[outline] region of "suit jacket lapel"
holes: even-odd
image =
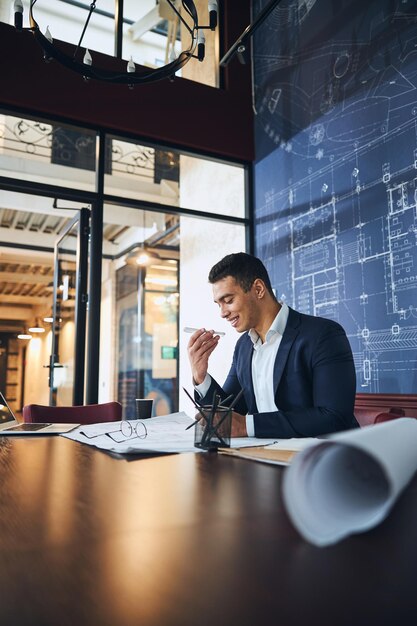
[[[286,327],[278,350],[274,366],[274,389],[276,393],[285,366],[287,361],[290,350],[293,343],[299,332],[300,318],[299,314],[289,307],[289,314]]]
[[[242,352],[244,367],[242,370],[242,378],[241,385],[245,390],[245,398],[249,412],[257,412],[256,403],[254,392],[252,372],[253,344],[248,334]],[[255,406],[255,410],[251,408]]]

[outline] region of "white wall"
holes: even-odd
[[[219,315],[218,306],[213,302],[212,288],[207,279],[211,267],[227,254],[245,250],[245,232],[243,226],[181,216],[180,221],[181,242],[180,267],[180,326],[179,349],[180,358],[179,371],[180,409],[192,414],[194,410],[190,401],[182,390],[183,385],[190,393],[192,389],[191,372],[187,352],[187,347],[190,336],[180,330],[185,326],[204,327],[225,332],[216,350],[211,357],[209,370],[219,383],[223,383],[230,368],[234,347],[239,336]],[[181,174],[180,193],[180,205],[204,211],[223,211],[229,214],[243,214],[244,200],[244,189],[239,168],[226,167],[186,156],[181,156],[180,167]],[[213,166],[216,165],[215,176]]]
[[[58,388],[57,401],[57,406],[71,406],[73,397],[74,367],[75,326],[72,320],[63,324],[59,338],[59,362],[63,367],[54,369],[54,385]]]
[[[49,388],[48,384],[49,368],[45,367],[50,361],[52,337],[52,330],[38,335],[33,334],[32,339],[27,341],[24,391],[24,404],[32,403],[49,405]],[[72,405],[74,365],[74,355],[75,329],[73,321],[68,321],[62,325],[59,341],[59,353],[60,363],[65,367],[54,369],[54,383],[59,389],[58,393],[57,404],[61,406]]]
[[[100,353],[99,376],[99,392],[98,403],[109,402],[115,400],[117,396],[117,392],[115,384],[115,374],[117,366],[117,361],[115,357],[116,335],[115,312],[115,272],[111,261],[103,259],[102,268],[101,314],[100,325]]]
[[[49,389],[48,385],[49,369],[43,366],[48,365],[51,351],[52,332],[46,332],[38,336],[33,336],[33,338],[27,342],[25,375],[24,388],[24,404],[42,404],[49,405]]]

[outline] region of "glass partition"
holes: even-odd
[[[0,194],[0,334],[7,335],[7,374],[4,386],[6,396],[11,399],[13,410],[21,411],[23,404],[35,403],[49,404],[49,389],[48,385],[50,358],[52,344],[54,259],[53,254],[56,241],[83,205],[60,198],[50,198],[3,190]],[[64,360],[69,346],[73,346],[74,326],[69,323],[63,334],[61,344]],[[67,316],[63,314],[60,319],[66,320]],[[70,270],[71,258],[67,264]],[[66,375],[72,367],[66,368]]]
[[[209,268],[227,253],[245,250],[245,225],[129,208],[118,205],[105,205],[104,218],[104,247],[101,320],[100,367],[100,402],[116,397],[122,403],[125,417],[134,418],[135,398],[150,397],[154,399],[154,414],[159,415],[177,411],[180,405],[181,385],[191,386],[186,347],[189,336],[183,337],[181,331],[182,326],[204,326],[218,328],[226,323],[219,319],[217,307],[212,301],[211,289],[207,282]],[[213,358],[213,364],[221,380],[238,336],[228,327],[227,334],[222,342],[222,353]]]
[[[17,179],[90,191],[94,189],[95,183],[96,157],[96,133],[90,130],[59,123],[47,123],[43,121],[8,115],[0,114],[0,176],[11,177]]]
[[[135,199],[211,213],[243,218],[245,217],[245,169],[239,165],[215,161],[201,157],[186,155],[176,150],[159,148],[144,145],[110,134],[106,140],[106,160],[105,193]]]
[[[178,206],[179,200],[179,154],[172,150],[165,150],[143,145],[136,142],[112,135],[108,135],[106,139],[106,160],[105,193],[111,195],[115,195],[133,199],[144,200],[172,206]]]
[[[152,212],[115,205],[106,204],[104,208],[103,276],[101,309],[100,376],[100,392],[102,401],[114,396],[122,403],[125,417],[133,418],[135,414],[135,397],[149,397],[154,399],[154,414],[164,414],[176,410],[178,405],[177,375],[178,359],[178,341],[179,271],[179,218],[175,214]]]
[[[117,374],[117,399],[122,403],[127,417],[135,418],[135,398],[154,398],[154,415],[166,414],[177,410],[178,316],[178,261],[174,259],[165,259],[161,258],[144,265],[125,265],[116,272],[116,324],[117,330],[116,343],[118,347]]]
[[[83,404],[84,394],[85,348],[87,301],[88,240],[89,210],[83,207],[62,233],[55,245],[54,296],[52,330],[52,346],[49,366],[50,404],[59,406]]]
[[[52,298],[51,251],[70,220],[82,207],[104,207],[102,266],[99,381],[98,402],[120,399],[125,416],[133,417],[135,397],[154,397],[154,414],[162,414],[180,409],[193,410],[180,389],[191,385],[186,348],[189,337],[179,331],[184,326],[208,326],[221,330],[221,322],[206,279],[210,267],[227,253],[246,250],[245,170],[241,165],[215,161],[159,146],[144,145],[137,140],[112,134],[106,137],[104,194],[100,193],[101,185],[96,182],[96,131],[3,114],[0,138],[0,176],[8,177],[7,188],[0,194],[0,255],[7,248],[4,276],[10,276],[11,260],[17,269],[23,266],[15,258],[23,251],[39,262],[41,254],[49,256],[49,268],[41,264],[45,276],[33,278],[33,262],[24,282],[20,275],[3,285],[5,298],[0,298],[0,311],[19,320],[19,327],[23,332],[28,324],[49,318]],[[19,359],[25,366],[19,376],[19,395],[15,405],[28,402],[48,403],[48,358],[51,351],[52,328],[49,321],[42,335],[22,340]],[[70,233],[63,252],[61,274],[67,276],[69,295],[59,312],[65,326],[60,327],[58,364],[65,364],[66,368],[56,368],[57,402],[70,404],[74,377],[72,371],[74,356],[66,346],[73,346],[75,330],[71,312],[75,254],[68,255],[73,239]],[[237,336],[228,329],[220,348],[211,360],[216,377],[221,381],[225,375]],[[61,186],[64,199],[20,193],[26,180],[46,184],[40,193],[55,194],[47,185]],[[143,201],[152,202],[155,210],[147,210]],[[79,202],[84,194],[88,202]]]
[[[244,218],[245,214],[245,171],[242,166],[220,162],[193,156],[181,154],[179,163],[180,173],[180,207],[203,211],[215,214],[222,214],[230,216]]]
[[[60,248],[57,267],[58,275],[58,288],[53,339],[53,345],[49,364],[50,372],[50,404],[60,406],[70,406],[72,402],[74,380],[75,330],[76,258],[75,248],[71,253],[68,249],[65,253]],[[64,240],[61,245],[69,247],[70,242]],[[69,233],[68,239],[72,239],[74,233]]]

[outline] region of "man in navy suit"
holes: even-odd
[[[281,437],[311,437],[358,427],[353,413],[356,385],[354,364],[350,345],[342,327],[334,321],[297,312],[275,298],[265,266],[258,258],[244,253],[227,255],[210,270],[209,281],[212,285],[214,300],[219,306],[221,316],[238,332],[243,334],[236,344],[231,369],[222,387],[208,373],[209,357],[220,341],[213,330],[200,329],[191,336],[188,348],[196,396],[203,404],[211,404],[215,391],[223,398],[243,392],[232,416],[232,436]]]

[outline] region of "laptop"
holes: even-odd
[[[66,433],[79,426],[80,424],[71,423],[67,424],[55,423],[19,423],[7,402],[3,394],[0,391],[0,436],[7,435],[48,435]]]

